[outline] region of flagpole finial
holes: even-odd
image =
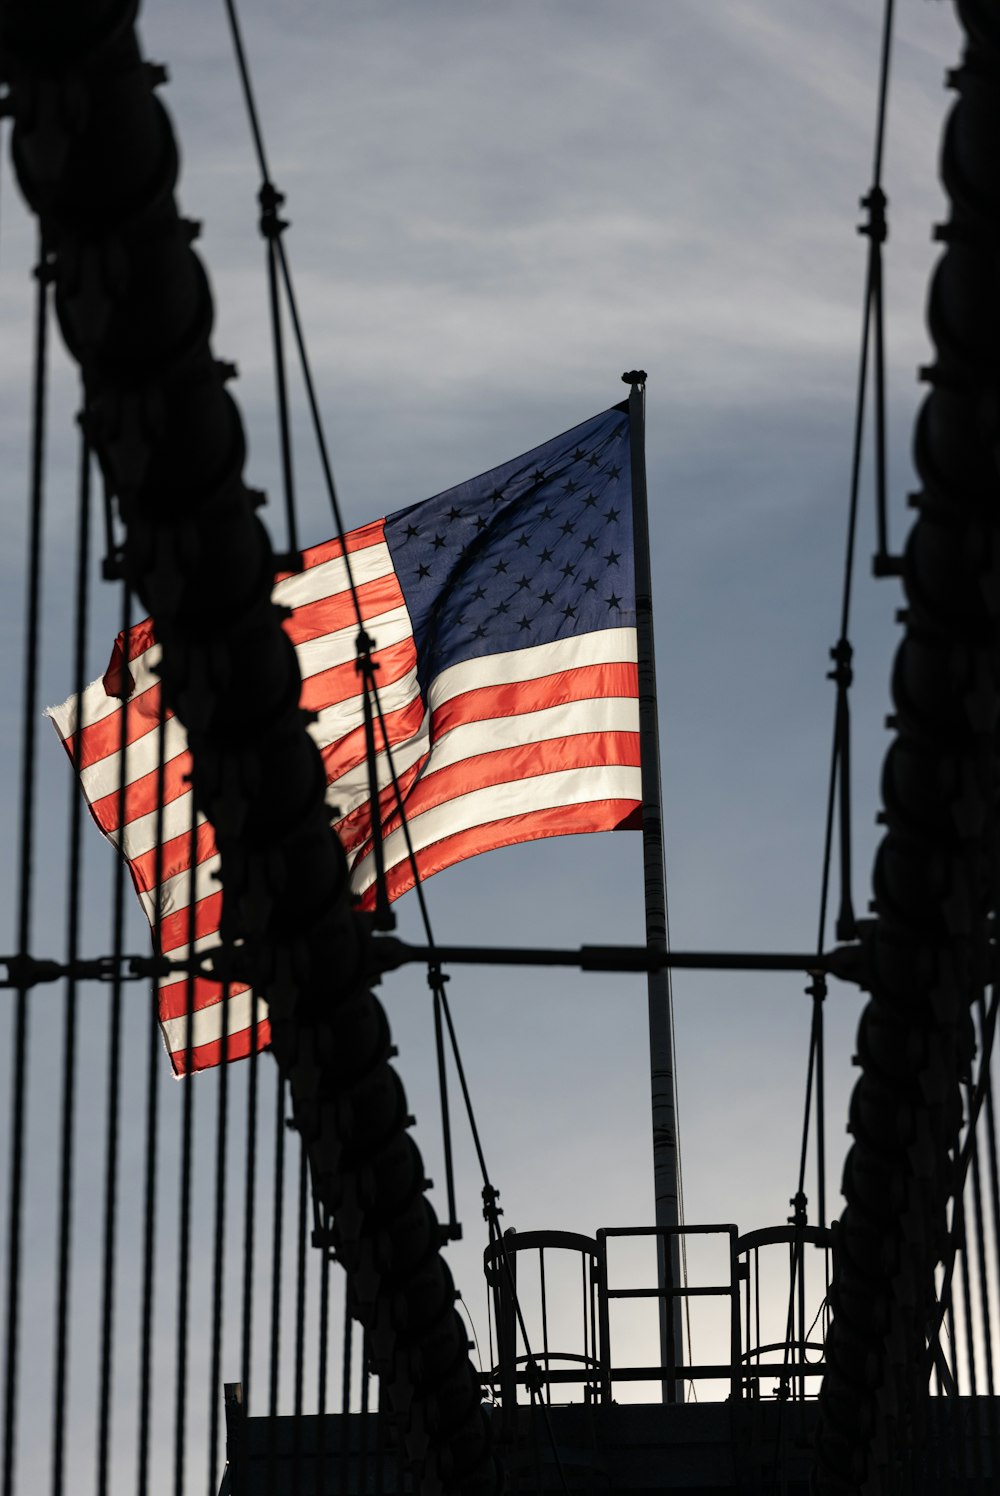
[[[622,374],[621,378],[623,382],[630,386],[644,386],[647,379],[647,373],[643,370],[631,370]]]

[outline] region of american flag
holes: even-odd
[[[296,648],[302,677],[301,707],[317,715],[310,729],[324,759],[333,824],[348,854],[354,891],[371,908],[376,880],[361,678],[356,667],[357,618],[348,581],[346,551],[372,651],[382,715],[421,879],[483,851],[536,838],[639,826],[641,797],[628,413],[620,405],[478,478],[305,552],[301,571],[277,579],[273,601],[290,610],[284,626]],[[192,897],[196,951],[217,945],[223,896],[212,826],[193,814],[185,730],[168,711],[164,731],[164,805],[158,810],[161,703],[156,667],[159,651],[148,619],[118,641],[106,675],[49,713],[70,756],[79,730],[82,789],[101,831],[124,853],[145,912],[153,925],[159,897],[161,953],[187,957]],[[176,1073],[187,1067],[189,989],[193,989],[192,1069],[205,1069],[221,1060],[223,987],[213,980],[164,977],[159,992],[161,1030]],[[375,724],[387,896],[396,899],[415,882],[379,722]],[[250,1052],[254,997],[244,985],[228,988],[227,1054],[234,1059]],[[257,1045],[268,1041],[266,1004],[257,999]],[[122,772],[126,781],[123,830],[120,823]],[[162,880],[157,891],[158,834]],[[127,747],[122,763],[123,710]]]

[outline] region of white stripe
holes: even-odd
[[[579,735],[617,731],[638,732],[638,702],[633,698],[597,698],[571,702],[533,712],[457,725],[434,744],[424,776],[482,754]]]
[[[337,666],[352,663],[357,659],[357,646],[358,624],[353,620],[345,627],[297,644],[296,650],[303,680]],[[385,648],[412,636],[412,629],[407,609],[402,606],[365,618],[365,628],[370,631],[377,649]]]
[[[338,557],[281,580],[274,588],[272,595],[274,603],[295,608],[326,598],[347,593],[347,605],[351,605],[346,564],[343,557]],[[381,541],[357,551],[349,552],[351,570],[356,587],[393,573],[394,569],[390,552],[385,542]]]
[[[468,691],[490,686],[506,685],[538,679],[560,672],[595,665],[636,662],[637,657],[636,632],[634,628],[595,631],[548,643],[499,654],[491,654],[460,662],[442,671],[431,683],[428,694],[431,708]]]
[[[183,834],[191,834],[191,807],[192,793],[190,789],[164,805],[161,819],[155,809],[127,823],[123,849],[127,857],[132,861],[155,849],[158,826],[162,828],[161,838],[164,845],[172,839]],[[105,833],[113,844],[118,845],[121,837],[117,831]],[[199,812],[197,825],[203,824],[205,819]]]
[[[220,1041],[222,1037],[222,1001],[196,1011],[192,1014],[192,1048],[207,1043]],[[251,1028],[253,993],[248,990],[234,995],[229,999],[228,1030],[231,1037]],[[170,1054],[183,1054],[187,1046],[187,1014],[179,1018],[167,1020],[160,1025]],[[257,998],[257,1020],[260,1025],[268,1016],[267,1003]]]
[[[186,869],[165,880],[162,886],[162,916],[166,917],[189,907],[192,880],[190,869]],[[221,890],[221,884],[218,878],[222,860],[216,853],[197,865],[194,880],[195,902]],[[140,900],[151,924],[155,921],[156,901],[155,891],[139,893]]]
[[[212,930],[194,940],[193,948],[188,946],[186,939],[179,944],[169,947],[164,947],[163,954],[171,959],[187,959],[190,952],[196,955],[209,949],[214,949],[220,945],[220,938],[217,930]],[[162,988],[186,981],[187,973],[182,970],[176,970],[159,979],[157,984]],[[208,980],[216,980],[213,976],[198,972],[195,979]]]
[[[316,721],[309,726],[310,735],[321,750],[340,741],[365,721],[361,693],[356,696],[345,699],[319,712]],[[383,715],[388,715],[404,708],[420,696],[415,667],[395,681],[381,686],[378,695]]]
[[[556,772],[485,787],[454,797],[407,821],[413,846],[418,852],[449,836],[510,816],[606,800],[641,801],[641,778],[638,766],[601,765]],[[406,859],[409,853],[401,827],[384,839],[385,864],[387,871]],[[352,870],[351,884],[356,893],[361,893],[375,881],[374,857],[369,852]]]
[[[120,698],[107,694],[102,677],[90,683],[82,693],[83,713],[79,714],[77,697],[73,695],[60,705],[46,709],[45,715],[52,719],[64,741],[76,732],[78,722],[82,720],[84,727],[89,727],[113,715],[121,706]],[[154,643],[128,664],[134,683],[132,700],[159,683],[158,665],[162,654],[161,645]]]
[[[337,811],[335,829],[355,810],[370,799],[367,764],[364,760],[328,785],[326,796],[326,804]],[[417,733],[404,741],[392,745],[392,764],[399,778],[429,751],[428,720],[425,716]],[[376,773],[379,790],[385,789],[392,781],[388,755],[383,751],[376,754]]]
[[[118,791],[121,771],[122,753],[118,750],[83,769],[80,779],[88,801],[94,803],[108,794]],[[160,737],[155,718],[152,730],[128,745],[124,756],[127,780],[130,785],[158,768],[160,754]],[[187,751],[186,731],[176,718],[170,717],[165,724],[163,751],[165,764]]]

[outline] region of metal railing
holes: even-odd
[[[774,1397],[801,1400],[815,1395],[813,1380],[823,1377],[823,1341],[809,1336],[826,1309],[834,1234],[828,1229],[794,1222],[741,1235],[734,1224],[601,1228],[594,1237],[562,1231],[505,1232],[484,1253],[484,1268],[491,1295],[491,1321],[496,1333],[496,1362],[481,1378],[505,1407],[516,1405],[519,1387],[551,1403],[553,1388],[566,1392],[580,1387],[584,1403],[612,1404],[617,1384],[651,1382],[662,1384],[666,1401],[682,1400],[682,1385],[704,1381],[728,1383],[729,1399],[761,1399],[761,1382],[775,1377]],[[666,1359],[645,1364],[616,1364],[612,1317],[613,1301],[667,1301]],[[728,1300],[728,1356],[716,1361],[687,1361],[677,1340],[675,1304],[698,1299]],[[571,1344],[553,1344],[551,1303],[551,1256],[567,1252],[580,1257],[581,1297],[578,1336]],[[609,1243],[656,1238],[668,1266],[664,1287],[617,1283],[609,1268]],[[710,1237],[725,1237],[727,1269],[721,1282],[702,1284],[673,1281],[671,1242]],[[811,1324],[806,1316],[814,1298],[806,1272],[807,1248],[822,1252],[823,1296]],[[775,1288],[773,1270],[762,1279],[761,1254],[774,1247],[787,1250],[788,1273]],[[534,1256],[538,1276],[530,1281],[538,1299],[538,1315],[526,1316],[523,1305],[528,1260]],[[783,1335],[768,1337],[767,1317],[774,1318],[776,1304],[784,1317]]]

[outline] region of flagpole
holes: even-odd
[[[668,948],[668,934],[650,552],[644,442],[645,371],[633,370],[621,377],[631,387],[628,401],[635,579],[646,945],[659,949]],[[674,1074],[672,1000],[669,971],[663,969],[648,974],[648,1001],[655,1223],[660,1230],[679,1226],[678,1160]],[[680,1242],[677,1235],[658,1237],[661,1364],[679,1369],[683,1361],[682,1298],[668,1292],[680,1283]],[[663,1378],[663,1401],[683,1401],[683,1379]]]

